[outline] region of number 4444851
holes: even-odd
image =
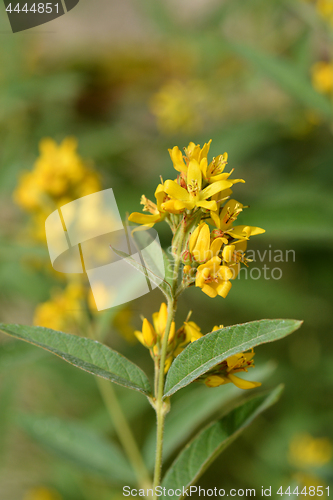
[[[10,13],[15,12],[19,13],[22,12],[26,13],[30,12],[37,13],[53,13],[53,8],[57,14],[59,11],[59,4],[57,3],[54,4],[50,2],[47,3],[33,3],[29,8],[27,3],[26,2],[22,8],[21,8],[19,3],[17,3],[12,9],[12,5],[10,2],[8,6],[7,5],[6,11]]]
[[[319,486],[310,486],[306,487],[306,486],[302,489],[301,490],[298,486],[292,491],[290,485],[284,492],[282,486],[278,489],[277,494],[282,496],[285,495],[292,496],[290,495],[296,496],[300,495],[309,496],[323,496],[325,492],[325,497],[329,497],[329,487]]]

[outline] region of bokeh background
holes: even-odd
[[[333,170],[333,0],[251,0],[125,1],[105,0],[82,2],[71,12],[49,24],[13,36],[2,4],[0,8],[0,220],[0,318],[3,323],[47,324],[77,334],[77,315],[69,312],[68,303],[80,301],[87,290],[83,277],[61,275],[51,270],[43,230],[44,219],[59,204],[89,192],[112,186],[123,218],[127,212],[138,211],[141,193],[152,199],[160,175],[167,179],[174,175],[167,149],[176,145],[183,148],[190,141],[202,144],[212,138],[211,156],[226,152],[236,177],[247,181],[235,186],[234,197],[249,207],[241,216],[241,222],[265,228],[266,233],[252,239],[249,248],[267,256],[249,266],[282,269],[282,279],[265,278],[236,280],[227,299],[210,299],[197,289],[191,289],[182,296],[177,319],[180,325],[191,308],[194,319],[206,333],[216,324],[229,325],[258,319],[282,317],[305,320],[302,328],[288,338],[256,349],[256,368],[250,376],[255,381],[256,370],[265,372],[263,386],[269,388],[282,381],[286,387],[281,401],[257,420],[207,471],[199,483],[203,487],[250,488],[272,487],[272,498],[280,485],[332,486],[333,356],[332,318]],[[90,456],[83,439],[70,429],[76,424],[105,439],[116,441],[113,428],[93,378],[50,355],[0,335],[0,499],[9,500],[101,500],[122,498],[121,484],[109,479],[106,464]],[[106,342],[153,374],[148,352],[134,339],[133,330],[140,326],[140,313],[148,317],[158,309],[162,297],[157,290],[115,311],[90,316],[103,331]],[[169,436],[191,435],[205,424],[203,416],[191,421],[193,409],[206,404],[212,417],[223,412],[223,387],[196,393],[192,386],[174,397],[179,412]],[[142,396],[116,389],[132,423],[136,437],[148,456],[155,415]],[[170,234],[167,225],[156,226],[164,246],[169,246]],[[285,262],[270,261],[268,251],[282,250]],[[177,440],[170,448],[169,463],[177,451]],[[285,261],[285,250],[294,250],[296,256]]]

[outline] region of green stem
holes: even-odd
[[[157,428],[156,451],[154,477],[154,481],[153,485],[155,489],[160,483],[161,479],[162,461],[163,443],[164,421],[168,409],[167,404],[163,402],[164,380],[164,367],[169,334],[175,310],[175,304],[174,300],[170,300],[168,304],[168,315],[167,322],[164,334],[161,352],[160,362],[155,374],[157,381],[157,392],[155,404],[156,417],[157,421]]]
[[[151,486],[151,480],[148,472],[143,460],[135,439],[120,405],[116,394],[110,382],[102,378],[96,377],[97,384],[104,402],[115,428],[117,434],[123,448],[131,464],[137,479],[139,487],[146,489]]]
[[[97,385],[106,408],[113,423],[117,435],[127,457],[132,467],[138,482],[139,487],[145,489],[151,487],[151,479],[134,436],[125,416],[120,405],[115,391],[111,383],[108,381],[99,377],[95,377]],[[88,320],[86,324],[86,329],[89,337],[96,340],[96,334]]]
[[[168,339],[170,330],[177,306],[177,301],[175,297],[178,284],[178,276],[181,260],[180,256],[183,249],[183,245],[185,234],[185,223],[183,219],[180,233],[177,237],[177,250],[174,264],[172,290],[173,297],[168,300],[168,315],[161,350],[160,363],[155,365],[155,387],[157,388],[157,392],[155,392],[155,407],[157,423],[156,446],[156,451],[154,477],[154,484],[153,482],[154,492],[156,487],[160,485],[161,479],[162,464],[163,442],[163,437],[165,417],[169,409],[169,405],[167,401],[163,402],[164,382],[164,368],[168,343]],[[155,500],[157,497],[155,493]]]

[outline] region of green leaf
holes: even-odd
[[[183,493],[183,488],[187,488],[195,483],[204,472],[223,450],[235,440],[238,436],[253,420],[257,416],[277,401],[284,387],[280,386],[268,394],[256,396],[250,399],[236,408],[219,420],[211,424],[201,431],[180,453],[167,472],[162,482],[162,486],[166,488],[175,490],[180,489]],[[169,498],[177,498],[182,496],[182,492],[181,495],[170,496]]]
[[[138,391],[146,395],[151,393],[150,383],[144,372],[136,365],[117,352],[102,344],[93,340],[57,331],[42,327],[7,324],[0,324],[0,330],[7,334],[35,345],[52,352],[66,361],[83,370],[111,381],[118,384]]]
[[[313,88],[309,78],[307,78],[295,63],[286,59],[263,52],[255,48],[237,43],[228,43],[232,50],[248,61],[253,64],[264,74],[270,78],[280,86],[285,91],[302,104],[317,110],[324,116],[332,119],[332,106],[330,102],[327,98],[320,94]]]
[[[143,265],[135,260],[128,254],[112,247],[113,251],[119,256],[120,256],[133,267],[139,271],[146,276],[147,280],[151,280],[155,285],[157,285],[167,298],[171,297],[172,290],[170,284],[155,272],[154,272],[146,266]]]
[[[284,337],[296,330],[301,326],[302,322],[295,320],[286,320],[278,319],[276,320],[263,320],[232,326],[217,330],[206,335],[189,345],[184,350],[173,362],[168,373],[166,381],[164,397],[170,396],[183,387],[189,384],[216,365],[230,356],[247,350],[264,343],[274,341]]]
[[[164,431],[163,461],[166,461],[172,454],[184,444],[198,427],[204,423],[207,423],[208,419],[219,410],[229,404],[238,397],[240,392],[238,388],[232,384],[213,389],[209,389],[205,386],[199,384],[195,388],[192,385],[190,391],[181,394],[181,397],[172,402],[172,410],[167,416]],[[156,444],[156,430],[152,429],[146,441],[143,452],[146,464],[153,469],[155,456],[154,455]],[[256,381],[264,381],[272,372],[276,366],[274,362],[269,362],[262,367],[255,370],[255,375],[248,374],[254,377]]]
[[[70,461],[77,466],[93,473],[101,475],[109,479],[121,483],[127,481],[133,483],[135,479],[131,468],[127,461],[118,447],[103,436],[93,431],[77,421],[68,421],[60,419],[56,417],[45,417],[26,414],[19,414],[16,419],[19,425],[33,438],[48,450]]]
[[[23,364],[29,363],[39,359],[46,355],[46,353],[40,350],[35,349],[32,345],[15,340],[15,341],[4,342],[0,346],[0,372],[2,371],[7,373],[10,370],[16,370]]]

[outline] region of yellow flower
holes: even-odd
[[[331,62],[321,61],[314,64],[311,69],[312,77],[312,82],[313,86],[318,92],[326,94],[331,94],[333,91],[333,63]],[[331,6],[333,7],[333,1]],[[333,15],[333,8],[332,12]]]
[[[231,286],[232,286],[229,280],[233,278],[233,273],[228,266],[221,266],[221,260],[219,257],[215,256],[207,262],[199,266],[197,270],[195,285],[201,288],[204,293],[213,298],[219,295],[225,298],[230,290]]]
[[[213,223],[220,231],[220,233],[216,233],[216,235],[220,234],[223,237],[225,233],[235,239],[249,239],[250,236],[261,234],[265,232],[265,230],[258,227],[243,225],[233,227],[232,224],[237,218],[239,214],[243,209],[243,205],[237,201],[232,199],[225,204],[220,213],[212,211],[210,215]]]
[[[183,172],[187,172],[189,163],[192,159],[196,160],[200,165],[203,159],[207,166],[207,157],[212,140],[208,141],[210,142],[204,144],[203,148],[202,148],[191,141],[185,149],[184,147],[185,157],[176,145],[173,149],[168,149],[174,167],[176,171]]]
[[[332,460],[333,452],[333,446],[331,441],[327,438],[315,438],[307,433],[302,433],[294,436],[290,443],[289,450],[289,461],[292,465],[296,465],[298,467],[319,467],[328,463]]]
[[[152,227],[156,223],[161,221],[166,217],[166,213],[162,206],[163,201],[167,198],[167,195],[165,194],[163,185],[159,184],[155,192],[156,204],[151,201],[143,195],[142,195],[140,204],[144,205],[143,210],[151,213],[149,215],[136,212],[132,213],[128,218],[129,221],[144,225],[148,227]]]
[[[205,262],[218,255],[223,244],[224,243],[228,243],[228,239],[220,237],[216,238],[211,242],[210,235],[210,230],[208,225],[204,222],[197,227],[191,236],[189,242],[189,249],[190,253],[194,258],[198,262]]]
[[[186,335],[186,339],[185,342],[188,343],[193,342],[197,340],[203,336],[203,335],[200,328],[195,322],[191,321],[186,321],[188,322],[184,322],[184,330]]]
[[[187,173],[186,189],[178,184],[176,181],[168,180],[164,182],[164,190],[172,199],[162,204],[162,208],[167,211],[193,210],[196,207],[200,207],[209,210],[217,210],[217,205],[215,200],[208,201],[209,198],[218,192],[224,190],[233,184],[229,181],[219,181],[209,185],[202,190],[202,173],[200,167],[201,163],[208,161],[205,159],[201,160],[200,165],[197,160],[193,159],[189,162]]]
[[[254,355],[253,348],[251,351],[237,354],[229,357],[215,368],[214,368],[212,372],[203,378],[206,386],[211,387],[216,387],[230,382],[242,389],[250,389],[261,386],[261,383],[244,380],[234,374],[236,373],[243,372],[247,372],[249,368],[254,367],[253,359]],[[219,327],[214,327],[213,331],[218,328]]]
[[[229,173],[223,171],[227,163],[228,155],[226,152],[222,155],[218,155],[215,159],[214,157],[212,161],[208,166],[206,162],[202,164],[202,168],[203,178],[209,183],[215,182],[223,180],[227,180],[232,173],[234,169],[232,169]],[[232,184],[239,183],[239,182],[244,183],[246,182],[242,179],[231,179]]]
[[[245,264],[246,266],[249,261],[246,257],[245,254],[247,247],[247,240],[240,240],[231,245],[225,246],[222,252],[222,258],[224,262],[232,272],[232,278],[229,279],[234,279],[237,277],[241,267],[241,263]]]

